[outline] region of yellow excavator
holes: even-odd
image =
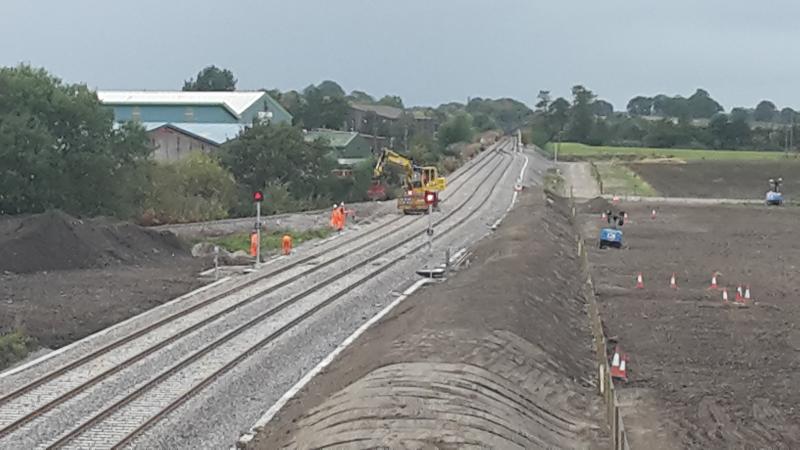
[[[412,160],[389,149],[384,148],[378,157],[373,173],[373,181],[379,183],[386,164],[395,165],[403,169],[405,174],[403,195],[397,199],[398,209],[405,214],[424,214],[428,207],[425,201],[425,192],[436,192],[437,204],[440,192],[446,188],[446,179],[439,176],[437,167],[431,166],[417,166]],[[439,206],[434,203],[434,207]]]

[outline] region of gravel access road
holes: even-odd
[[[490,223],[508,207],[522,154],[505,152],[506,140],[452,176],[440,211],[433,216],[437,229],[433,254],[427,253],[424,216],[390,217],[319,243],[305,253],[277,259],[254,274],[213,285],[203,292],[166,305],[85,340],[40,363],[0,376],[0,447],[26,448],[53,444],[69,448],[108,447],[122,443],[139,448],[217,448],[230,445],[279,396],[354,329],[392,299],[392,288],[401,288],[419,266],[443,258],[444,247],[464,245],[485,234]]]

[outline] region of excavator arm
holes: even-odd
[[[377,160],[376,164],[373,170],[373,179],[377,179],[382,176],[385,166],[388,163],[401,167],[404,171],[406,176],[406,183],[409,184],[412,182],[415,173],[417,169],[412,160],[389,149],[383,149]]]

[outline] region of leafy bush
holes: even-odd
[[[31,339],[20,331],[16,331],[6,334],[0,336],[0,369],[3,369],[25,358],[33,344]]]
[[[228,211],[235,200],[236,186],[232,176],[213,158],[200,152],[196,152],[177,162],[163,164],[157,163],[151,165],[148,175],[150,186],[144,201],[144,211],[141,221],[146,224],[189,222],[221,219],[228,217]]]

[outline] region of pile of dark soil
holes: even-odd
[[[85,220],[77,219],[59,211],[52,211],[42,214],[0,219],[0,272],[25,273],[59,270],[101,268],[117,265],[139,265],[177,256],[189,255],[176,236],[168,232],[157,232],[128,223],[102,218]]]
[[[600,214],[613,208],[610,202],[604,198],[600,197],[596,197],[586,202],[581,205],[579,211],[582,213]]]

